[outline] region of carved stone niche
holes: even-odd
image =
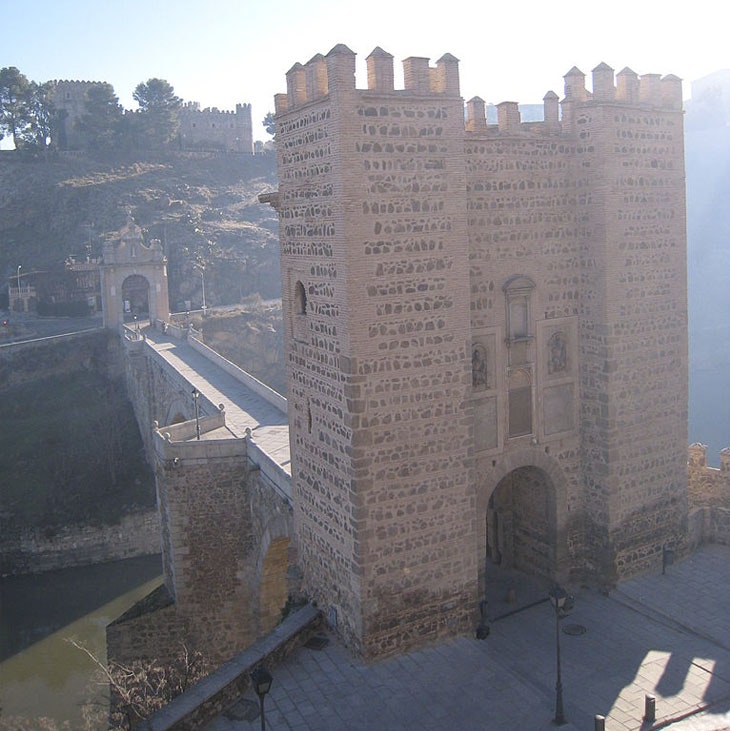
[[[495,360],[496,350],[496,339],[494,334],[483,333],[472,341],[472,387],[474,391],[480,391],[491,390],[496,387],[496,364]]]
[[[551,335],[547,343],[547,351],[546,355],[547,369],[549,375],[567,374],[569,369],[568,354],[568,339],[566,334],[563,330],[558,330]]]
[[[481,342],[474,342],[472,345],[472,385],[475,390],[485,390],[490,387],[488,352],[486,345]]]

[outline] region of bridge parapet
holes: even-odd
[[[203,342],[201,333],[191,328],[187,335],[187,341],[195,351],[201,354],[213,363],[219,366],[222,370],[231,375],[259,396],[277,408],[282,414],[287,414],[287,399],[253,376],[219,354]]]

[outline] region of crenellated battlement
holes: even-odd
[[[497,105],[498,121],[496,125],[487,124],[484,100],[477,96],[466,103],[465,131],[474,134],[532,132],[548,133],[571,132],[577,106],[600,104],[623,104],[648,108],[680,111],[682,107],[682,81],[674,75],[647,74],[640,76],[627,67],[617,74],[604,62],[592,70],[592,92],[586,88],[586,75],[575,66],[564,75],[564,98],[562,102],[554,91],[548,91],[543,99],[544,113],[542,122],[522,123],[518,102],[504,101]],[[402,97],[458,97],[460,93],[459,60],[448,52],[431,66],[429,58],[413,56],[403,60],[404,89],[396,90],[394,83],[394,57],[378,46],[366,57],[367,71],[367,89],[356,89],[355,62],[356,54],[343,44],[338,44],[325,56],[317,54],[304,64],[296,62],[286,74],[287,92],[275,96],[276,114],[283,114],[337,93],[371,92]]]
[[[544,109],[543,123],[522,123],[517,102],[503,102],[498,105],[498,125],[487,125],[484,101],[478,97],[471,98],[466,107],[466,131],[471,133],[543,131],[554,132],[571,131],[577,108],[597,104],[612,104],[678,111],[682,110],[682,91],[681,80],[673,75],[662,77],[656,74],[638,75],[627,67],[615,75],[613,68],[602,62],[592,72],[593,91],[586,89],[586,75],[575,66],[564,77],[564,98],[561,102],[555,91],[548,91],[543,99]]]
[[[588,91],[585,84],[585,74],[574,66],[564,77],[564,102],[611,102],[637,104],[666,109],[682,110],[682,80],[674,75],[645,74],[640,76],[627,67],[615,75],[614,69],[602,62],[592,70],[592,92]]]
[[[221,110],[216,107],[201,108],[200,103],[196,101],[183,102],[179,111],[180,131],[180,139],[183,149],[216,150],[230,150],[247,153],[253,153],[253,134],[251,116],[251,103],[237,103],[234,110]],[[105,82],[82,80],[54,80],[50,82],[53,88],[52,98],[56,107],[66,112],[61,133],[62,145],[63,149],[84,149],[86,142],[76,123],[86,112],[87,93],[92,88]],[[139,110],[124,110],[123,115],[137,115]]]
[[[688,462],[691,468],[703,468],[707,467],[707,446],[698,442],[689,446],[689,458]],[[720,466],[719,471],[730,474],[730,447],[726,447],[720,451]],[[717,470],[717,468],[708,467],[708,469],[713,469]]]
[[[416,96],[428,96],[432,95],[458,97],[460,93],[458,67],[459,60],[449,53],[444,54],[431,68],[429,58],[411,56],[403,61],[404,89],[396,90],[394,86],[394,75],[393,56],[377,46],[366,59],[367,67],[367,90],[387,94],[394,93]],[[356,54],[343,44],[338,44],[325,56],[317,54],[305,64],[295,63],[286,74],[287,93],[275,95],[276,114],[282,113],[315,101],[335,92],[352,92],[356,91],[355,62]]]
[[[67,86],[70,87],[77,87],[83,89],[84,91],[93,86],[98,85],[104,82],[85,80],[65,80],[53,80],[49,82],[52,86],[59,87]]]
[[[235,110],[221,110],[216,107],[208,107],[201,110],[199,102],[186,102],[180,109],[181,116],[191,114],[207,115],[213,118],[234,118],[238,116],[250,115],[251,108],[251,104],[237,104]]]

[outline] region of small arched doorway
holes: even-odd
[[[150,310],[149,305],[149,281],[143,276],[138,274],[134,274],[127,277],[122,284],[122,292],[124,319],[125,322],[132,321],[135,319],[142,320],[148,319]]]

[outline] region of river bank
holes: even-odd
[[[5,532],[0,540],[0,577],[35,574],[67,568],[72,568],[160,553],[157,510],[149,510],[122,516],[117,524],[107,525],[78,524],[55,527],[25,527],[9,534]]]

